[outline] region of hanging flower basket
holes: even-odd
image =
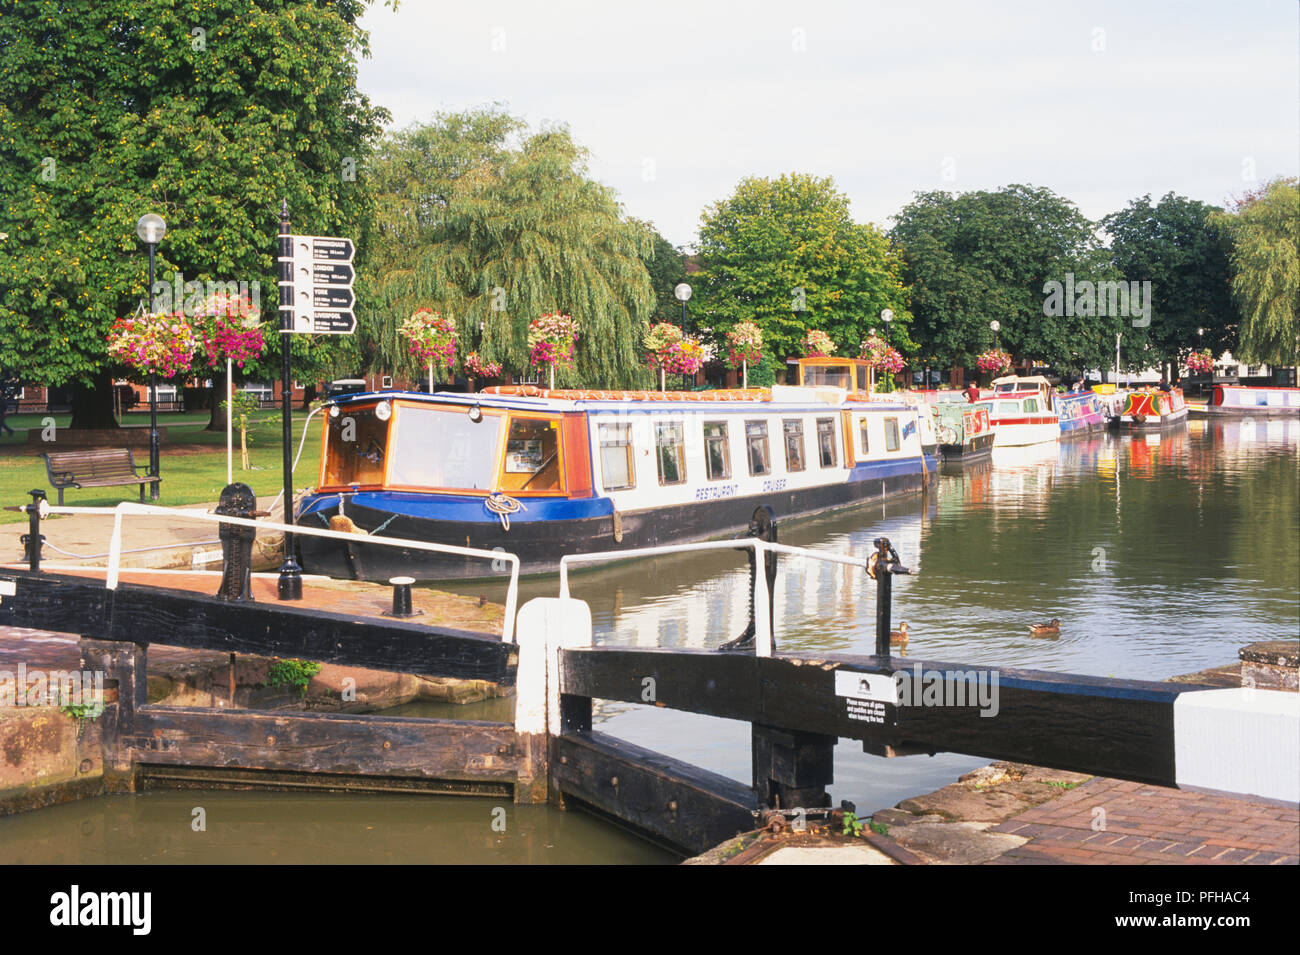
[[[1214,363],[1214,359],[1209,349],[1206,349],[1200,352],[1193,352],[1188,358],[1186,364],[1189,371],[1194,374],[1208,374],[1213,371]]]
[[[531,366],[548,370],[551,387],[554,387],[554,374],[556,367],[572,368],[574,364],[574,352],[578,329],[577,322],[567,314],[549,313],[531,321],[529,326],[527,340],[530,351],[529,358]]]
[[[896,374],[904,369],[906,361],[899,351],[888,344],[877,335],[872,334],[861,343],[860,357],[868,361],[876,371],[889,374]]]
[[[190,370],[197,343],[192,330],[182,312],[134,316],[117,320],[107,336],[109,356],[142,372],[168,378]]]
[[[230,296],[219,293],[209,297],[195,314],[195,328],[211,367],[217,366],[219,362],[228,359],[242,369],[246,363],[254,360],[260,356],[265,346],[265,339],[260,327],[261,311],[247,296]]]
[[[695,375],[705,362],[705,351],[699,342],[689,337],[684,337],[670,345],[661,355],[661,366],[665,371],[687,375]]]
[[[441,372],[450,370],[454,366],[457,341],[453,322],[430,308],[424,307],[418,309],[400,324],[399,333],[406,339],[410,353],[415,356],[424,364],[432,366]]]
[[[651,327],[644,336],[643,343],[647,353],[647,361],[654,367],[666,370],[665,361],[670,351],[676,343],[680,342],[684,336],[680,328],[667,322],[660,322]]]
[[[502,371],[502,366],[500,362],[492,362],[483,360],[477,352],[470,352],[464,359],[465,368],[474,378],[496,378],[500,376]]]
[[[976,364],[977,369],[983,372],[998,372],[1007,369],[1011,366],[1011,356],[1007,353],[998,349],[993,349],[982,353],[977,357]]]
[[[836,346],[827,333],[814,329],[807,332],[803,344],[806,357],[828,357],[834,354]]]
[[[762,358],[763,335],[762,330],[754,322],[740,322],[726,333],[729,347],[728,362],[734,369],[750,363],[758,363]]]

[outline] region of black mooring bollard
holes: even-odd
[[[897,574],[909,574],[911,570],[901,565],[897,552],[892,546],[888,538],[881,537],[873,541],[877,549],[869,558],[867,567],[868,575],[877,581],[876,641],[876,656],[887,658],[891,655],[890,644],[892,609],[892,575]]]
[[[32,572],[40,572],[40,566],[42,546],[44,538],[40,530],[40,523],[43,509],[48,508],[45,489],[33,489],[28,492],[32,498],[32,502],[24,508],[27,512],[29,517],[29,533],[21,536],[21,542],[24,548],[24,553]]]
[[[415,578],[404,576],[390,578],[389,582],[393,587],[392,617],[408,617],[413,615],[411,586]]]
[[[222,547],[223,565],[221,585],[215,596],[219,599],[236,602],[250,601],[254,599],[251,590],[251,551],[257,533],[256,528],[224,523],[219,524],[219,536]],[[258,515],[255,494],[247,484],[236,482],[223,487],[215,513],[221,516],[251,519]]]

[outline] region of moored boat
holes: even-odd
[[[945,464],[959,464],[989,457],[994,444],[994,436],[987,408],[960,401],[944,401],[935,405],[938,427],[939,449],[943,456]]]
[[[743,534],[760,510],[779,520],[922,490],[935,469],[923,451],[919,412],[908,404],[828,386],[670,393],[558,390],[519,386],[473,394],[388,392],[345,396],[328,405],[319,486],[302,497],[297,521],[357,531],[358,543],[307,537],[296,538],[304,569],[333,576],[383,580],[398,574],[433,580],[491,576],[487,563],[480,559],[360,545],[368,534],[512,552],[520,557],[523,574],[554,573],[562,553],[626,549]]]
[[[1132,391],[1127,394],[1124,407],[1116,421],[1121,429],[1134,430],[1157,430],[1185,424],[1189,409],[1180,388],[1174,388],[1168,391],[1153,389],[1141,389]]]
[[[1086,434],[1092,431],[1106,428],[1108,419],[1099,396],[1094,391],[1080,391],[1057,396],[1056,403],[1059,414],[1060,437],[1064,438]]]
[[[1207,414],[1229,416],[1273,417],[1300,416],[1300,388],[1221,385],[1215,385],[1211,399],[1204,409]]]
[[[984,396],[976,405],[987,410],[994,435],[994,447],[1016,447],[1058,441],[1060,436],[1059,413],[1055,406],[1051,384],[1042,376],[1007,376],[993,381],[993,396]]]

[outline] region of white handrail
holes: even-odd
[[[657,546],[616,551],[607,551],[564,555],[560,561],[560,599],[570,598],[568,575],[570,564],[608,562],[678,552],[754,549],[756,565],[761,556],[768,551],[846,565],[865,569],[865,559],[847,555],[818,551],[769,542],[756,538],[738,538],[738,539]],[[766,574],[758,571],[754,576],[752,612],[755,626],[756,656],[770,657],[772,653],[772,631]]]
[[[114,526],[110,543],[106,582],[106,589],[117,589],[121,551],[122,517],[127,514],[183,517],[215,523],[250,527],[263,530],[276,530],[294,535],[301,535],[433,552],[508,561],[511,565],[510,582],[508,586],[502,635],[503,642],[514,643],[514,620],[517,607],[520,561],[517,555],[501,550],[486,550],[397,538],[366,536],[331,530],[220,515],[199,509],[171,508],[125,501],[112,508],[96,507],[50,506],[47,513],[79,514],[92,513],[114,515]]]

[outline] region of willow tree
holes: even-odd
[[[1300,179],[1278,179],[1240,201],[1233,212],[1218,215],[1214,219],[1232,236],[1232,292],[1242,315],[1237,356],[1247,362],[1286,366],[1300,364]]]
[[[396,333],[396,324],[418,306],[429,305],[452,317],[458,326],[461,355],[472,350],[516,373],[528,370],[527,328],[532,319],[555,310],[573,315],[580,328],[575,370],[557,372],[557,384],[624,387],[648,383],[640,342],[656,302],[643,258],[650,254],[651,235],[641,224],[627,220],[610,190],[587,177],[586,154],[562,127],[530,133],[521,121],[494,110],[438,115],[433,122],[395,133],[381,143],[372,172],[377,192],[378,214],[369,269],[375,282],[375,296],[363,313],[363,350],[372,366],[418,376],[418,370]]]

